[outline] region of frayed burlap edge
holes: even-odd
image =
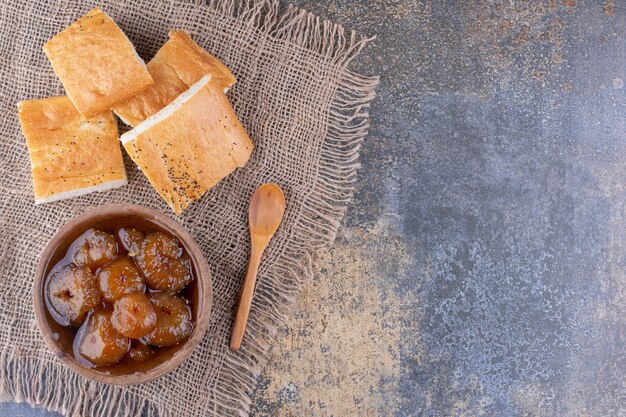
[[[305,281],[313,276],[316,253],[334,241],[338,227],[353,196],[361,144],[369,129],[369,106],[375,95],[378,77],[363,77],[348,70],[347,66],[370,40],[305,11],[291,6],[281,13],[278,1],[264,0],[213,0],[208,3],[195,1],[185,2],[191,7],[208,7],[213,11],[255,28],[263,35],[287,42],[315,53],[332,64],[342,68],[328,116],[328,131],[322,146],[315,187],[310,192],[292,237],[298,244],[285,249],[275,267],[266,274],[268,278],[258,285],[247,330],[246,343],[239,353],[225,358],[224,366],[232,371],[227,393],[214,401],[212,407],[203,411],[203,415],[248,415],[251,401],[250,397],[265,361],[268,350],[280,327],[284,326],[291,308]],[[0,401],[24,402],[69,416],[119,417],[152,416],[178,416],[175,410],[166,409],[150,399],[121,387],[108,386],[104,388],[73,373],[57,362],[10,354],[5,346],[0,357]],[[50,381],[64,380],[66,385],[50,386]],[[272,310],[256,309],[258,305],[272,306]],[[72,402],[77,398],[82,398],[81,402]],[[65,395],[68,391],[76,395]]]

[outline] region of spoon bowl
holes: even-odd
[[[276,184],[268,183],[260,187],[254,194],[250,202],[249,213],[249,223],[251,238],[254,241],[265,241],[268,243],[277,230],[282,220],[285,209],[285,199],[283,191]]]

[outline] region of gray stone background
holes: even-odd
[[[334,247],[320,259],[319,274],[307,286],[288,325],[277,340],[254,397],[254,416],[626,416],[626,303],[625,186],[626,134],[624,89],[625,69],[626,3],[621,0],[489,1],[333,0],[327,1],[295,0],[295,4],[377,39],[356,63],[358,72],[382,75],[378,95],[371,110],[372,128],[363,148],[358,191]],[[27,417],[52,415],[23,405],[1,404],[0,414]]]

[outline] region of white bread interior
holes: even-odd
[[[181,107],[202,88],[209,83],[212,78],[210,74],[207,74],[187,90],[181,94],[173,101],[165,107],[139,124],[133,129],[123,134],[120,139],[123,145],[124,144],[135,139],[135,137],[144,132],[165,119],[170,116],[173,112]]]
[[[127,184],[127,179],[122,180],[118,180],[102,183],[95,186],[90,186],[59,193],[45,198],[35,198],[35,204],[42,204],[49,203],[71,198],[85,195],[94,192],[102,192],[121,187]]]

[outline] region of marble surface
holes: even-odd
[[[298,5],[377,38],[358,63],[359,72],[382,75],[372,112],[372,131],[364,146],[358,191],[335,246],[320,261],[320,274],[306,289],[282,337],[277,340],[255,396],[254,416],[626,416],[626,365],[624,348],[626,310],[625,179],[626,143],[624,86],[626,3],[615,1],[337,1],[323,2],[297,1]]]

